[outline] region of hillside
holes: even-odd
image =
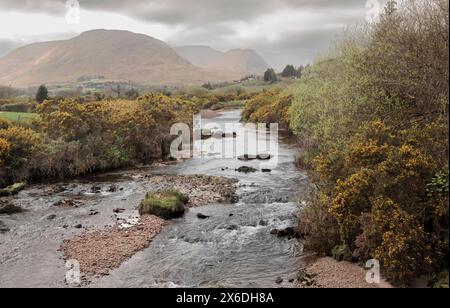
[[[108,79],[132,81],[143,84],[196,84],[207,81],[229,80],[235,77],[227,73],[206,70],[195,66],[181,57],[170,47],[165,43],[149,36],[126,31],[110,30],[95,30],[82,33],[73,39],[33,44],[24,46],[14,51],[0,60],[0,84],[22,87],[38,85],[43,83],[50,84],[55,84],[76,82],[80,77],[87,76],[101,75]]]
[[[224,52],[219,51],[207,46],[183,46],[181,47],[174,47],[175,51],[182,57],[186,59],[193,64],[206,69],[213,70],[226,71],[236,75],[262,75],[269,65],[253,50],[249,49],[235,49]]]

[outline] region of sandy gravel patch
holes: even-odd
[[[392,288],[392,285],[382,279],[381,280],[380,284],[370,284],[366,282],[366,270],[356,264],[344,261],[339,262],[329,257],[325,257],[323,258],[318,258],[311,261],[300,275],[307,278],[302,281],[308,281],[310,285],[300,282],[300,287],[311,288]]]
[[[163,219],[151,215],[147,216],[143,216],[138,224],[128,229],[122,229],[117,226],[98,231],[90,232],[81,235],[69,240],[65,240],[60,248],[66,260],[76,259],[80,264],[81,273],[84,278],[107,275],[109,271],[120,266],[125,261],[139,251],[148,247],[155,236],[160,233],[163,227],[166,223]]]

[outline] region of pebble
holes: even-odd
[[[55,214],[51,214],[47,216],[46,219],[49,220],[54,220],[57,216]]]

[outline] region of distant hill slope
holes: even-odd
[[[208,69],[212,69],[222,71],[226,71],[240,75],[249,75],[253,74],[260,75],[268,68],[268,64],[253,50],[249,49],[235,49],[225,52],[218,51],[208,46],[184,46],[180,47],[174,47],[175,51],[182,57],[186,59],[195,65]]]
[[[108,79],[132,81],[146,85],[153,84],[196,84],[207,81],[229,80],[236,77],[232,74],[218,71],[210,71],[203,68],[196,67],[187,60],[181,57],[170,47],[166,43],[146,35],[116,30],[95,30],[82,33],[73,39],[31,44],[20,48],[0,59],[0,84],[22,87],[32,86],[42,84],[56,84],[76,82],[80,77],[87,76],[101,75]]]

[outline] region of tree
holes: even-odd
[[[117,93],[117,98],[121,98],[121,87],[119,83],[116,88],[115,90],[112,86],[111,89],[114,93]]]
[[[8,99],[18,95],[18,91],[9,86],[1,86],[0,84],[0,99]]]
[[[209,82],[204,84],[203,83],[202,87],[208,90],[212,90],[213,88],[212,84]]]
[[[44,100],[48,99],[48,90],[45,85],[41,85],[38,89],[36,95],[36,100],[38,103],[42,103]]]
[[[125,93],[125,97],[128,99],[132,100],[137,99],[140,95],[137,89],[133,88],[129,90]]]
[[[278,81],[277,76],[275,72],[272,68],[268,68],[264,75],[264,81],[266,82],[270,82],[272,83]]]
[[[296,71],[297,75],[295,75],[299,78],[301,78],[305,69],[306,68],[302,65],[300,65],[297,69]]]
[[[297,72],[294,66],[292,65],[287,65],[284,69],[281,74],[282,77],[297,77]]]

